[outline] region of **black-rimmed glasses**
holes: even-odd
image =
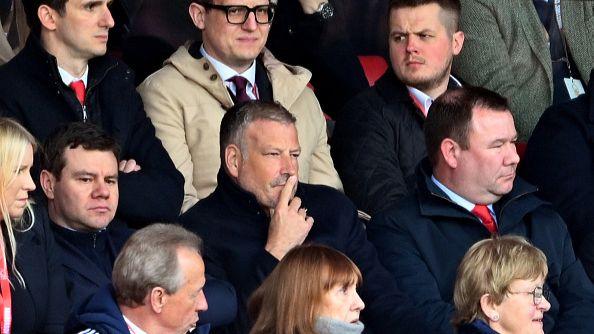
[[[513,294],[529,294],[533,296],[533,301],[534,305],[539,305],[542,301],[543,295],[548,301],[550,297],[550,292],[551,291],[546,288],[538,286],[533,291],[525,292],[520,291],[518,292],[508,291],[508,293]]]
[[[201,2],[202,5],[207,8],[220,10],[225,12],[228,23],[233,24],[244,24],[247,20],[250,13],[254,13],[256,22],[260,24],[268,24],[272,22],[275,14],[276,8],[275,4],[262,5],[251,7],[243,5],[219,5],[205,2]]]

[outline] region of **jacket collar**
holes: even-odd
[[[250,216],[257,215],[267,217],[269,213],[259,204],[255,196],[239,187],[224,170],[221,166],[217,175],[217,186],[214,192],[219,195],[227,208],[228,208],[235,214],[243,216]],[[299,182],[295,196],[299,197],[303,200],[307,197],[306,192],[306,185]]]
[[[117,252],[111,240],[107,229],[96,232],[82,232],[69,230],[62,227],[53,222],[49,222],[54,233],[57,243],[67,251],[61,258],[61,261],[64,266],[78,273],[97,285],[100,286],[110,282],[112,278],[107,275],[95,265],[90,265],[92,262],[82,249],[92,247],[97,247],[99,253],[116,258]]]
[[[423,216],[433,217],[435,216],[444,217],[463,218],[477,220],[475,216],[465,209],[451,201],[447,195],[431,180],[432,169],[427,157],[419,165],[417,169],[418,195],[420,211]],[[524,216],[538,207],[546,203],[532,195],[537,191],[537,188],[516,176],[512,190],[498,201],[493,206],[498,222],[498,230],[500,234],[504,234],[514,226],[521,221]]]
[[[217,186],[215,192],[220,195],[226,207],[230,209],[235,214],[243,216],[262,215],[266,216],[268,214],[260,205],[254,195],[240,188],[221,166],[217,175]]]
[[[212,65],[198,52],[200,46],[199,42],[189,42],[179,48],[170,58],[165,61],[164,65],[170,65],[177,69],[186,79],[194,82],[205,89],[211,95],[226,109],[233,107],[233,101],[223,82]],[[265,48],[264,48],[258,57],[265,69],[273,88],[273,100],[282,104],[285,108],[290,109],[306,88],[311,78],[311,73],[307,70],[301,67],[287,65],[279,61]],[[259,67],[255,76],[259,76]]]
[[[30,34],[27,40],[25,48],[15,57],[24,64],[20,68],[35,76],[42,81],[49,81],[56,86],[67,87],[63,84],[58,71],[56,58],[44,49],[39,38],[33,34]],[[100,56],[89,60],[89,74],[87,86],[89,90],[97,85],[103,80],[109,71],[118,65],[118,61],[107,56]]]
[[[426,117],[422,113],[414,104],[406,85],[398,79],[392,69],[390,67],[376,83],[374,88],[377,92],[388,105],[393,104],[400,104],[407,103],[410,107],[415,109],[418,115],[424,119]],[[450,77],[448,84],[447,89],[451,89],[460,87],[458,83]]]

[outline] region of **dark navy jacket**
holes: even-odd
[[[85,102],[90,121],[100,126],[105,131],[116,139],[122,150],[121,159],[135,159],[142,168],[139,172],[121,173],[119,178],[120,198],[118,214],[123,220],[140,226],[149,223],[160,220],[168,221],[176,219],[179,214],[183,198],[183,177],[176,169],[168,154],[155,134],[155,129],[145,113],[141,99],[133,84],[133,74],[122,62],[104,56],[94,58],[89,61],[88,86]],[[36,36],[30,35],[25,48],[8,63],[0,67],[0,115],[14,118],[27,128],[41,142],[59,125],[82,120],[82,108],[73,91],[62,82],[58,72],[56,58],[45,51]]]
[[[426,322],[432,325],[434,333],[454,333],[450,322],[454,313],[452,297],[457,268],[466,251],[477,241],[490,237],[489,232],[473,214],[451,201],[444,192],[431,181],[431,170],[428,160],[424,160],[419,171],[419,194],[405,198],[398,207],[375,216],[368,225],[368,236],[377,248],[381,260],[404,292],[409,294],[426,316]],[[511,234],[523,236],[546,254],[549,272],[545,284],[552,290],[551,308],[544,316],[544,327],[546,333],[594,333],[594,323],[590,320],[594,312],[594,287],[573,252],[571,241],[564,222],[551,206],[534,195],[536,189],[518,177],[515,181],[512,191],[494,204],[499,233],[503,235]]]
[[[111,334],[125,334],[130,332],[116,301],[112,285],[108,284],[100,288],[97,292],[82,303],[71,315],[66,325],[65,333],[77,333],[86,329],[93,329],[95,332],[90,331],[89,333]],[[208,334],[211,325],[201,325],[192,333],[199,334]]]
[[[418,164],[426,155],[425,140],[423,132],[425,117],[423,113],[414,103],[405,84],[400,81],[390,68],[375,84],[348,102],[337,119],[332,139],[331,151],[333,160],[344,186],[345,193],[359,208],[372,216],[381,211],[393,207],[404,197],[416,191],[416,182],[415,171]],[[455,80],[450,79],[448,88],[459,87]]]
[[[233,284],[238,294],[239,306],[239,317],[234,326],[233,333],[248,333],[248,321],[246,311],[246,302],[251,294],[277,265],[278,260],[264,249],[268,235],[269,217],[259,204],[253,195],[244,191],[235,184],[225,172],[219,170],[217,187],[213,193],[199,202],[180,218],[185,227],[201,235],[205,243],[206,271],[215,277],[227,280]],[[375,249],[367,240],[363,225],[358,219],[355,207],[344,195],[329,187],[299,183],[296,194],[302,201],[302,206],[308,209],[308,214],[316,220],[305,242],[323,244],[334,248],[346,254],[361,270],[363,277],[363,284],[359,291],[366,305],[364,312],[364,323],[378,333],[397,333],[426,332],[420,316],[408,300],[402,295],[386,270],[379,263]]]
[[[112,268],[116,257],[133,231],[125,226],[123,222],[113,220],[106,229],[100,232],[88,233],[67,230],[51,222],[51,225],[55,235],[59,250],[56,254],[63,266],[66,278],[66,289],[72,308],[76,308],[79,304],[87,299],[102,287],[111,283]],[[199,323],[212,325],[213,327],[228,324],[235,318],[237,309],[235,291],[231,285],[227,282],[207,276],[204,292],[209,306],[208,310],[201,313]]]
[[[459,327],[458,330],[457,334],[497,334],[499,333],[489,327],[489,325],[483,321],[479,319],[477,319],[469,324],[465,324]]]
[[[546,110],[540,119],[529,141],[524,159],[522,163],[522,174],[526,179],[539,187],[541,195],[554,204],[567,224],[573,240],[574,247],[592,281],[594,281],[594,69],[591,74],[587,93],[567,103],[553,106]]]
[[[134,231],[123,226],[111,226],[124,224],[113,220],[105,230],[94,232],[82,232],[69,230],[52,223],[50,224],[56,238],[56,242],[60,249],[59,255],[66,277],[66,292],[73,307],[86,299],[104,285],[111,283],[111,273],[115,259],[126,241]]]
[[[16,265],[25,282],[26,288],[22,287],[11,269],[11,256],[7,257],[9,271],[12,284],[12,292],[13,322],[12,333],[48,333],[57,334],[63,332],[63,328],[68,312],[68,306],[64,284],[64,273],[58,255],[58,249],[55,243],[49,224],[49,220],[44,210],[35,206],[35,222],[32,228],[24,232],[16,232],[15,237],[17,246]]]

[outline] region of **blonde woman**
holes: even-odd
[[[250,315],[255,322],[250,334],[360,334],[363,330],[363,325],[359,320],[360,311],[365,307],[355,288],[362,283],[361,273],[355,264],[345,255],[338,251],[328,247],[319,245],[306,245],[294,248],[286,255],[252,296],[248,307]]]
[[[454,290],[454,302],[456,309],[456,317],[453,322],[460,334],[543,334],[543,314],[549,310],[548,292],[544,284],[548,271],[546,258],[543,252],[530,244],[527,240],[521,237],[509,235],[501,237],[479,241],[472,246],[464,257],[459,267]]]
[[[42,215],[42,219],[36,219],[29,200],[30,192],[36,188],[29,172],[33,164],[33,154],[36,148],[36,143],[32,135],[16,122],[10,119],[0,118],[0,250],[0,288],[2,304],[0,333],[61,333],[66,312],[66,302],[62,269],[57,260],[53,237],[50,233],[47,219]]]

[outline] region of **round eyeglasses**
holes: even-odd
[[[549,300],[550,294],[550,290],[546,288],[538,286],[536,287],[535,287],[533,291],[525,292],[521,291],[517,292],[509,291],[508,289],[508,293],[513,294],[529,294],[533,296],[533,301],[534,305],[539,305],[542,301],[543,297]]]

